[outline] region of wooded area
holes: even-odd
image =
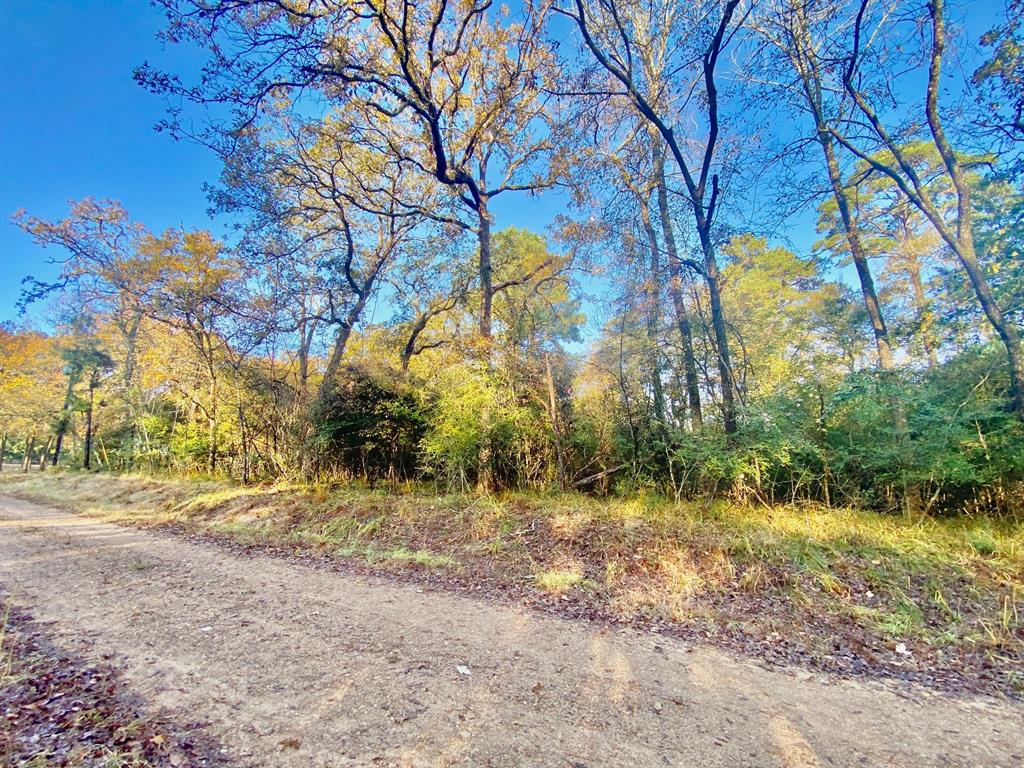
[[[81,199],[58,221],[18,212],[15,221],[60,263],[57,280],[27,282],[22,305],[41,303],[56,333],[9,324],[0,331],[0,449],[8,471],[61,464],[92,469],[172,470],[254,483],[275,480],[436,486],[440,491],[565,490],[773,504],[803,501],[910,514],[1020,514],[1024,497],[1024,254],[1022,0],[1009,0],[976,51],[964,25],[973,4],[931,0],[563,0],[499,7],[486,0],[292,0],[166,0],[168,43],[203,47],[209,61],[196,79],[144,65],[135,80],[172,104],[160,128],[219,152],[224,168],[208,195],[229,236],[178,228],[153,232],[115,200]],[[544,233],[505,225],[494,207],[512,196],[566,208]],[[786,246],[788,221],[816,222],[818,239],[809,250]]]

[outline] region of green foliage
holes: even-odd
[[[740,431],[729,439],[714,428],[693,434],[675,434],[671,480],[678,495],[723,495],[769,503],[801,499],[812,499],[892,511],[907,508],[926,513],[957,512],[971,509],[1020,513],[1020,488],[1024,478],[1024,427],[1008,407],[1008,383],[998,349],[978,348],[929,371],[902,371],[896,376],[868,370],[849,375],[826,398],[775,397],[746,410]]]
[[[497,375],[467,365],[450,369],[436,379],[432,386],[430,427],[422,443],[424,464],[430,475],[451,487],[465,489],[482,481],[486,474],[496,484],[507,487],[534,482],[544,474],[548,434],[537,410],[520,401],[512,388],[502,382]]]
[[[314,413],[314,447],[321,470],[340,471],[348,475],[377,479],[406,479],[413,476],[417,467],[417,451],[427,423],[422,406],[413,392],[397,383],[383,379],[355,366],[342,369],[327,401],[318,404]]]
[[[689,497],[700,495],[713,496],[729,494],[738,499],[772,503],[805,496],[815,488],[815,479],[820,477],[822,461],[819,447],[795,424],[806,425],[809,420],[797,401],[779,397],[757,412],[747,409],[739,432],[727,439],[719,430],[707,428],[696,434],[678,436],[672,459],[677,494]]]

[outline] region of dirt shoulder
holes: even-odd
[[[951,699],[922,690],[770,670],[713,649],[626,630],[613,630],[542,616],[535,612],[370,577],[357,577],[266,558],[247,558],[173,537],[118,527],[4,496],[0,501],[0,579],[16,598],[67,637],[91,642],[90,656],[119,658],[129,686],[153,706],[205,721],[236,765],[359,766],[818,766],[823,765],[1016,766],[1024,759],[1024,711],[1018,704],[980,699]]]

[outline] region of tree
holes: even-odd
[[[57,246],[65,253],[55,260],[60,264],[58,276],[53,282],[43,282],[30,277],[20,299],[21,308],[56,293],[74,296],[74,312],[111,317],[118,333],[121,350],[121,384],[124,406],[132,423],[131,438],[126,447],[125,457],[129,466],[134,460],[140,435],[143,412],[138,381],[137,360],[140,330],[148,307],[152,306],[159,275],[164,266],[159,252],[147,247],[152,238],[143,225],[133,220],[118,201],[86,199],[72,203],[69,216],[57,221],[48,221],[20,211],[14,216],[14,222],[44,247]]]
[[[247,350],[241,343],[243,334],[253,329],[238,326],[233,321],[246,314],[246,288],[240,263],[208,231],[169,230],[153,244],[163,254],[167,268],[161,276],[151,316],[182,333],[196,355],[195,383],[191,392],[192,406],[205,414],[207,427],[206,442],[206,469],[212,475],[218,466],[220,439],[219,429],[220,387],[223,371],[230,366],[232,359],[245,354]],[[205,378],[206,398],[199,396],[199,385]]]
[[[995,26],[983,35],[981,43],[992,48],[992,57],[974,71],[973,80],[980,88],[982,110],[978,120],[982,126],[995,132],[998,138],[1014,143],[1024,142],[1024,42],[1021,38],[1021,20],[1024,16],[1024,0],[1006,0],[1006,22]]]
[[[413,358],[431,349],[435,349],[451,341],[451,337],[438,327],[466,300],[471,281],[468,275],[460,272],[458,263],[441,250],[442,258],[439,263],[429,261],[416,263],[393,281],[398,294],[404,301],[408,317],[402,319],[398,327],[404,338],[400,353],[400,363],[402,371],[407,371]]]
[[[92,444],[92,426],[94,394],[104,372],[111,370],[115,365],[108,354],[97,346],[95,339],[87,325],[80,324],[76,330],[81,337],[75,339],[71,345],[61,350],[61,356],[64,362],[64,373],[67,379],[67,387],[63,406],[55,422],[55,442],[51,462],[53,466],[57,466],[60,460],[64,438],[72,428],[73,413],[77,410],[85,410],[87,415],[86,433],[84,443],[83,466],[90,469]],[[81,382],[83,378],[87,381],[88,397],[83,406],[76,393],[76,388]]]
[[[821,324],[828,313],[840,314],[834,304],[841,294],[839,286],[822,280],[817,262],[799,258],[787,248],[770,247],[765,239],[746,234],[733,237],[721,250],[730,259],[722,274],[723,300],[732,322],[731,329],[740,353],[737,365],[737,388],[748,404],[795,391],[816,379],[820,381],[828,378],[837,361],[821,354],[830,342],[830,328]]]
[[[856,192],[844,186],[841,161],[836,149],[837,142],[831,131],[845,120],[844,103],[835,100],[823,74],[833,53],[829,48],[836,18],[843,6],[842,2],[807,3],[800,0],[780,0],[763,12],[759,32],[782,57],[796,76],[796,82],[783,81],[782,90],[813,122],[815,140],[822,150],[825,170],[833,201],[841,223],[845,247],[856,269],[864,303],[874,336],[880,367],[884,370],[893,369],[893,352],[889,332],[878,297],[869,263],[862,230],[852,198]],[[766,67],[772,67],[776,60],[773,55]]]
[[[55,416],[64,386],[58,343],[54,338],[32,330],[15,328],[9,325],[0,325],[0,426],[0,437],[6,449],[15,449],[15,442],[19,437],[24,440],[22,457],[27,468],[36,433]]]
[[[927,83],[924,91],[923,110],[930,137],[942,161],[949,184],[955,194],[955,211],[951,217],[944,216],[942,207],[916,169],[900,137],[887,127],[863,78],[876,74],[866,70],[869,62],[866,52],[870,33],[866,26],[873,20],[870,0],[860,0],[847,49],[842,58],[842,87],[858,111],[866,133],[864,140],[891,153],[892,162],[885,162],[877,153],[837,126],[830,126],[830,133],[846,148],[875,171],[890,178],[913,205],[919,209],[959,260],[986,317],[1005,347],[1010,377],[1010,398],[1019,417],[1024,421],[1024,357],[1019,330],[997,302],[978,256],[974,235],[974,214],[971,185],[961,155],[955,150],[947,133],[939,102],[939,86],[946,43],[945,0],[931,0],[925,7],[922,23],[928,31],[929,40],[926,50]],[[891,23],[885,14],[875,22],[885,25]]]
[[[844,183],[860,225],[863,254],[883,261],[882,283],[888,311],[895,318],[903,317],[904,336],[915,351],[923,351],[927,363],[934,368],[938,363],[938,349],[941,343],[938,333],[936,303],[926,290],[929,279],[948,264],[948,251],[928,221],[887,176],[877,174],[863,162],[858,162]],[[942,163],[930,142],[918,142],[903,149],[939,203],[948,211],[952,203],[952,190],[939,188],[945,175]],[[842,259],[849,253],[845,239],[837,236],[837,209],[832,200],[819,206],[819,231],[826,235],[817,245]],[[889,159],[888,153],[882,151],[882,159]]]
[[[605,0],[589,4],[577,0],[564,6],[556,6],[555,10],[575,22],[587,51],[619,87],[599,90],[628,100],[642,117],[660,134],[681,173],[704,258],[698,269],[707,283],[721,388],[723,423],[727,434],[737,430],[733,377],[727,332],[721,303],[719,267],[715,252],[714,226],[721,195],[720,178],[715,165],[720,133],[719,91],[715,76],[722,53],[737,28],[739,0],[699,3],[684,18],[633,3]],[[639,52],[660,38],[683,62],[672,66],[693,74],[692,82],[677,87],[677,91],[699,90],[707,129],[694,156],[683,150],[675,108],[666,97],[670,85],[639,66],[644,57]],[[664,32],[657,29],[661,22],[669,26]],[[685,67],[695,59],[696,66]]]
[[[552,185],[560,167],[554,154],[556,134],[550,123],[544,85],[553,75],[554,56],[538,34],[545,15],[526,4],[521,23],[493,17],[490,0],[458,4],[437,0],[423,3],[385,2],[329,3],[294,7],[271,0],[200,2],[165,0],[174,35],[188,35],[210,49],[215,59],[200,86],[183,88],[177,80],[144,66],[137,73],[137,80],[159,92],[180,92],[200,103],[229,103],[238,107],[234,122],[225,128],[229,137],[256,121],[267,100],[284,92],[312,87],[362,123],[398,162],[422,172],[448,188],[475,220],[447,219],[475,233],[479,243],[478,268],[481,299],[479,322],[481,336],[490,338],[493,291],[491,251],[492,200],[505,192],[539,190]]]

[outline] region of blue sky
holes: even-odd
[[[0,86],[0,322],[15,318],[21,278],[30,274],[44,279],[56,272],[46,261],[60,253],[39,248],[9,218],[18,208],[46,218],[61,217],[67,213],[68,201],[88,196],[119,199],[133,217],[155,232],[170,226],[205,227],[221,233],[225,227],[209,218],[202,183],[216,181],[220,163],[210,150],[157,133],[152,127],[164,114],[164,101],[144,91],[132,80],[132,70],[146,60],[171,71],[194,70],[202,55],[181,46],[166,46],[155,37],[164,20],[160,11],[142,0],[5,0],[0,28],[0,70],[9,73]],[[499,207],[500,226],[516,225],[542,231],[560,206],[510,193]],[[45,326],[39,307],[29,314]]]
[[[22,276],[54,274],[46,260],[57,253],[40,249],[10,221],[10,215],[19,208],[47,218],[64,216],[69,200],[87,196],[119,198],[133,215],[157,230],[176,224],[210,226],[201,184],[217,176],[218,160],[199,146],[176,142],[152,129],[164,110],[161,100],[145,92],[132,81],[132,69],[146,59],[184,65],[187,52],[176,48],[165,53],[155,36],[162,20],[158,11],[144,2],[5,0],[0,31],[0,67],[7,75],[0,90],[0,320],[12,319]]]
[[[163,23],[161,12],[141,0],[5,0],[0,28],[0,67],[7,75],[0,86],[0,321],[14,319],[21,278],[30,274],[44,279],[55,272],[47,260],[60,254],[38,248],[8,217],[19,208],[48,219],[65,215],[68,201],[88,196],[121,200],[133,217],[157,232],[169,226],[205,227],[221,233],[224,225],[209,219],[202,183],[217,180],[219,160],[208,150],[187,142],[176,142],[152,129],[164,112],[163,100],[144,91],[132,81],[133,68],[147,60],[168,71],[195,71],[203,55],[183,46],[166,46],[155,38]],[[556,199],[510,194],[502,197],[496,211],[498,228],[513,225],[542,231],[564,204]],[[1002,0],[972,0],[972,12],[966,20],[975,38],[1001,12]],[[788,239],[801,251],[814,240],[811,214],[793,220]],[[39,321],[41,309],[32,311]]]

